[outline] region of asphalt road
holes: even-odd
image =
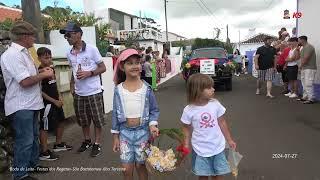
[[[240,168],[238,180],[320,180],[320,103],[311,105],[304,105],[291,99],[289,99],[280,94],[281,89],[278,87],[274,88],[275,99],[268,99],[263,95],[255,96],[255,79],[249,76],[234,77],[233,92],[219,91],[216,92],[216,98],[227,108],[227,112],[226,116],[234,138],[238,146],[238,150],[244,157],[240,164]],[[79,154],[75,153],[82,140],[82,133],[80,128],[75,124],[68,127],[65,133],[65,141],[74,146],[75,150],[68,152],[59,153],[60,159],[53,162],[43,162],[42,164],[53,168],[51,172],[43,175],[35,175],[41,180],[49,180],[53,179],[66,180],[79,180],[122,179],[118,154],[112,152],[112,147],[110,129],[111,120],[109,116],[103,137],[103,145],[102,154],[94,159],[89,156],[90,151]],[[179,119],[183,109],[186,104],[185,87],[185,83],[178,75],[162,85],[156,93],[161,113],[159,121],[161,128],[166,128],[179,127]],[[190,156],[185,163],[173,174],[166,176],[159,177],[151,176],[150,179],[169,179],[182,180],[186,179],[190,180],[197,179],[190,171],[191,170]],[[273,158],[279,156],[274,154],[297,154],[296,157],[288,158]],[[168,144],[173,143],[162,139],[162,144]],[[234,179],[230,174],[224,179],[229,180]],[[83,169],[86,168],[102,168],[101,173],[96,169]],[[0,179],[9,179],[7,175],[6,178]]]

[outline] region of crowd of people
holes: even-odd
[[[168,57],[169,55],[169,51],[168,49],[164,49],[164,50],[161,57],[160,56],[160,51],[155,50],[154,51],[150,45],[146,50],[144,47],[132,47],[136,49],[137,49],[138,52],[142,59],[142,63],[141,61],[142,67],[141,78],[151,85],[153,88],[153,90],[157,90],[157,85],[160,81],[161,78],[166,78],[167,74],[171,72],[171,61]],[[112,46],[110,46],[107,53],[107,57],[112,57],[113,61],[113,67],[114,67],[120,54],[120,52]],[[152,78],[154,78],[154,81],[152,81]]]
[[[313,85],[314,83],[317,70],[315,49],[308,41],[308,36],[303,36],[297,37],[295,28],[293,28],[291,38],[285,27],[278,32],[279,36],[278,40],[272,42],[272,37],[266,37],[264,40],[265,45],[258,48],[254,60],[254,65],[258,72],[257,88],[256,93],[258,96],[261,92],[261,81],[267,81],[267,91],[266,96],[270,98],[275,98],[271,93],[272,87],[272,82],[275,78],[276,72],[281,73],[284,89],[282,93],[289,98],[294,98],[306,104],[311,104],[315,102],[315,97]],[[302,94],[299,90],[299,80],[301,80],[303,90]]]
[[[37,53],[41,65],[37,68],[28,49],[34,45],[36,30],[31,24],[24,21],[17,21],[11,30],[12,42],[10,46],[1,56],[1,68],[6,88],[4,107],[6,116],[10,118],[15,133],[14,142],[14,160],[11,168],[14,180],[36,180],[37,178],[30,176],[29,172],[48,172],[49,168],[39,165],[39,160],[56,160],[60,157],[53,152],[73,150],[72,146],[62,141],[64,125],[63,100],[57,88],[55,73],[52,63],[52,57],[51,50],[44,47],[38,48]],[[152,84],[170,72],[166,50],[161,59],[159,53],[151,48],[146,49],[144,54],[142,49],[129,48],[122,51],[114,62],[114,82],[115,86],[113,100],[112,122],[111,131],[113,138],[112,148],[114,152],[120,152],[120,161],[124,169],[123,174],[125,179],[133,179],[134,167],[137,171],[139,179],[144,180],[148,179],[148,172],[145,165],[146,157],[143,149],[150,144],[150,139],[159,136],[158,120],[160,112],[150,81],[150,73]],[[181,118],[183,132],[185,138],[182,145],[188,150],[192,148],[192,172],[200,178],[207,180],[210,176],[214,179],[222,179],[224,175],[231,172],[224,153],[226,142],[234,151],[236,147],[224,116],[226,110],[214,96],[213,80],[207,75],[201,74],[195,74],[190,77],[187,84],[187,97],[189,105],[185,107]],[[77,150],[79,154],[91,148],[90,156],[95,157],[101,153],[102,147],[101,140],[102,128],[105,124],[103,108],[102,89],[99,75],[106,71],[106,67],[97,48],[82,40],[82,30],[77,24],[70,22],[60,32],[72,47],[67,53],[67,58],[72,72],[70,86],[70,90],[74,100],[74,107],[77,121],[83,132],[83,141]],[[48,147],[48,133],[51,129],[56,132],[56,141],[51,152]],[[90,135],[90,128],[92,122],[94,126],[94,140]],[[39,140],[41,145],[39,149]]]

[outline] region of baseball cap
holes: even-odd
[[[73,22],[68,22],[65,28],[64,29],[60,29],[60,31],[58,31],[62,34],[65,34],[67,32],[82,32],[82,30],[79,25]]]
[[[18,35],[32,35],[36,34],[37,30],[34,26],[29,23],[25,21],[17,21],[13,26],[10,32],[13,34]]]
[[[137,50],[133,49],[124,49],[126,50],[122,51],[118,58],[118,62],[124,61],[130,57],[131,56],[135,55],[139,57],[140,59],[141,57],[138,52]]]
[[[137,50],[130,48],[128,49],[126,49],[122,51],[118,58],[114,67],[114,79],[113,79],[115,83],[117,83],[119,78],[118,75],[119,70],[120,72],[120,65],[119,65],[121,61],[125,61],[126,60],[130,57],[132,56],[136,56],[140,58],[141,58],[141,57],[138,52]]]

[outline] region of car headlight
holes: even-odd
[[[191,69],[191,64],[190,63],[186,63],[185,66],[185,68],[189,69],[190,67]]]

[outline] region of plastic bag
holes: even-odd
[[[240,162],[243,157],[240,153],[233,150],[229,148],[228,148],[224,151],[226,151],[226,156],[231,170],[232,174],[236,179],[238,175],[238,166]]]

